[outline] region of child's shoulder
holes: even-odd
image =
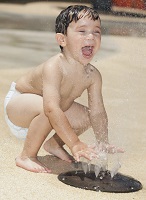
[[[46,75],[51,74],[51,76],[63,76],[63,71],[61,61],[60,55],[58,54],[50,58],[45,62],[43,63],[42,72],[45,76],[46,73]]]
[[[101,88],[102,86],[102,78],[101,74],[97,68],[91,64],[89,64],[88,67],[91,74],[90,79],[90,84],[88,88],[89,89],[91,89],[90,93],[92,91],[95,91]]]
[[[87,67],[88,67],[88,71],[90,71],[90,73],[91,73],[93,78],[97,79],[101,79],[101,74],[99,70],[93,65],[89,63]]]
[[[47,70],[51,69],[55,69],[54,70],[58,68],[59,66],[60,68],[60,63],[61,59],[59,54],[58,54],[54,56],[53,56],[47,60],[45,60],[47,61],[43,63],[43,69]]]
[[[58,54],[56,55],[55,55],[51,57],[47,60],[46,61],[44,64],[44,66],[55,65],[59,63],[60,61],[60,55]]]

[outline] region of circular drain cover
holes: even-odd
[[[89,190],[105,192],[124,193],[133,192],[137,191],[141,189],[142,189],[142,184],[138,181],[134,179],[131,177],[120,174],[122,173],[117,173],[112,179],[109,171],[101,171],[98,176],[98,177],[95,176],[95,172],[91,171],[86,173],[86,175],[82,170],[80,171],[72,171],[64,173],[60,173],[62,174],[58,175],[58,179],[62,182],[68,185],[84,189]]]

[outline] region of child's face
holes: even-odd
[[[101,39],[101,33],[100,22],[99,20],[95,20],[95,21],[87,17],[86,15],[85,17],[83,17],[76,22],[71,22],[67,30],[66,41],[66,46],[67,50],[74,59],[85,65],[86,64],[88,64],[92,59],[100,47]]]

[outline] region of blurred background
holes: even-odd
[[[141,10],[146,10],[146,1],[144,0],[73,0],[75,1],[67,0],[69,1],[65,0],[67,1],[59,1],[62,2],[74,2],[87,3],[91,3],[94,7],[104,11],[110,10],[114,7],[118,7],[120,11],[121,10],[123,10],[120,8],[128,8],[127,11],[134,11],[135,13],[134,9]],[[42,2],[46,0],[0,0],[1,3],[14,3],[23,4],[31,2]],[[58,0],[54,0],[54,1],[58,1],[59,2]],[[48,0],[46,1],[50,2]]]
[[[146,17],[146,0],[78,0],[70,1],[72,0],[65,1],[53,0],[55,1],[43,0],[0,0],[0,28],[15,29],[37,30],[42,31],[54,31],[55,18],[62,9],[71,4],[76,4],[78,3],[83,4],[87,4],[93,7],[98,10],[101,15],[102,19],[102,34],[127,35],[135,35],[146,36],[146,25],[145,21]],[[47,16],[47,18],[44,17]],[[49,24],[49,26],[46,25]]]

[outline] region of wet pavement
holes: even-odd
[[[0,61],[1,65],[0,67],[7,68],[23,68],[23,67],[27,68],[36,66],[40,63],[43,62],[50,57],[60,51],[58,46],[55,40],[55,34],[51,32],[47,33],[47,32],[32,31],[20,30],[16,30],[12,29],[14,30],[0,30],[0,42],[1,46],[0,51]]]
[[[77,4],[77,2],[73,3],[69,2],[37,2],[33,3],[30,3],[22,5],[20,4],[5,4],[1,3],[0,6],[0,28],[3,29],[12,29],[31,30],[52,32],[54,29],[55,19],[61,10],[72,4]],[[101,21],[102,19],[102,33],[107,35],[111,34],[112,35],[121,35],[138,36],[145,37],[146,35],[146,11],[143,11],[144,14],[143,17],[122,16],[118,14],[119,13],[114,11],[115,15],[112,14],[100,13]],[[90,6],[92,5],[90,4],[85,4]]]

